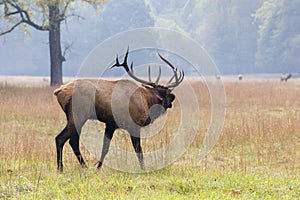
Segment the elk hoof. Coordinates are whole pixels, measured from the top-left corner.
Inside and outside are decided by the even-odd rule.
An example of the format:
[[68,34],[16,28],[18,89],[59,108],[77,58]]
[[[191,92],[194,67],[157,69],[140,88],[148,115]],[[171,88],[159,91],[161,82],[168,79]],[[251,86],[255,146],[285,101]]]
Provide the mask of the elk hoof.
[[97,170],[101,168],[102,166],[102,162],[98,161],[95,165],[97,164]]

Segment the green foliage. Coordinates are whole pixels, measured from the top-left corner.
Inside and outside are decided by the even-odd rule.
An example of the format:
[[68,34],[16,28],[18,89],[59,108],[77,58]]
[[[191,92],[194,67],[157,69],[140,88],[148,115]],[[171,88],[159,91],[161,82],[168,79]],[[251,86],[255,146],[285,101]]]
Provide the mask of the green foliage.
[[275,1],[269,0],[264,3],[260,9],[259,8],[255,14],[256,20],[260,22],[259,31],[259,35],[257,45],[256,61],[256,65],[260,68],[267,67],[270,71],[275,70],[279,72],[293,71],[297,71],[300,65],[300,61],[298,57],[300,50],[300,25],[299,16],[300,12],[299,10],[300,2],[296,0],[289,1],[285,0]]
[[296,0],[282,0],[278,1],[272,0],[243,0],[245,1],[235,0],[230,1],[224,0],[191,0],[184,2],[177,0],[157,2],[147,0],[152,12],[155,17],[156,21],[155,25],[166,27],[187,33],[205,47],[223,73],[288,72],[286,71],[299,72],[300,61],[298,56],[300,51],[299,46],[300,25],[299,18],[300,11],[299,10],[300,2]]
[[229,1],[225,0],[219,1],[221,0],[191,0],[184,2],[177,0],[173,0],[169,4],[160,2],[148,1],[153,14],[156,18],[156,26],[162,26],[180,31],[184,33],[187,33],[202,45],[208,51],[223,73],[232,73],[251,72],[254,62],[254,56],[256,49],[257,28],[253,21],[251,15],[260,5],[260,0],[248,0],[242,2],[238,0]]
[[125,1],[118,1],[114,0],[116,1],[111,1],[109,5],[104,10],[98,23],[97,23],[98,33],[99,35],[99,29],[103,31],[100,32],[100,36],[103,40],[118,33],[132,29],[146,27],[151,27],[154,25],[154,21],[151,15],[150,15],[148,7],[145,5],[144,1],[137,0]]

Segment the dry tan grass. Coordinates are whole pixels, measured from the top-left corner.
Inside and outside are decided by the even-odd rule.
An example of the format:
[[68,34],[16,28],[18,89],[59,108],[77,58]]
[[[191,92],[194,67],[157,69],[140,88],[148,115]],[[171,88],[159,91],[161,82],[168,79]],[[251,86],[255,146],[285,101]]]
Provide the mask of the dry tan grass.
[[[222,135],[211,154],[199,165],[206,169],[220,168],[225,169],[238,169],[242,171],[250,171],[271,169],[278,171],[299,172],[300,164],[300,85],[298,80],[286,83],[280,83],[276,81],[251,81],[243,82],[225,81],[226,93],[226,116]],[[0,88],[0,130],[1,134],[0,141],[0,175],[10,169],[15,170],[20,169],[30,171],[30,167],[21,167],[24,163],[32,161],[46,165],[50,170],[55,170],[55,151],[54,138],[66,124],[65,117],[52,93],[53,88],[43,87],[31,87],[25,88],[3,85]],[[193,81],[192,86],[195,90],[201,108],[199,128],[193,143],[188,152],[175,164],[186,165],[186,167],[199,167],[198,155],[204,135],[210,123],[210,103],[209,94],[205,84],[200,81]],[[177,105],[174,109],[169,111],[166,125],[158,134],[143,141],[143,148],[147,151],[151,151],[166,145],[171,141],[177,123],[180,119],[177,113]],[[128,151],[133,151],[128,135],[120,131],[112,141]],[[66,144],[64,162],[70,166],[78,164],[70,148]],[[89,157],[88,151],[83,148],[84,156],[88,158],[90,165],[94,164],[94,159]]]
[[222,136],[213,154],[216,160],[221,160],[222,166],[225,168],[233,165],[243,171],[257,169],[261,167],[266,167],[270,169],[280,170],[285,169],[289,171],[299,169],[300,163],[300,101],[300,87],[298,82],[294,82],[283,84],[276,81],[269,82],[226,83],[227,105],[227,114]]

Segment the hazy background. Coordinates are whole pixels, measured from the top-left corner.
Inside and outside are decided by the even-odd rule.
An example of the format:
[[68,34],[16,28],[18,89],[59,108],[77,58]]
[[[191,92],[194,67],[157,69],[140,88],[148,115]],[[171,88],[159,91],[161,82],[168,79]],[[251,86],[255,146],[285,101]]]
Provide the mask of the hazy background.
[[[87,5],[83,6],[74,5],[73,9],[85,19],[70,18],[62,27],[62,46],[72,46],[65,56],[67,60],[63,66],[63,76],[75,76],[82,61],[94,47],[109,37],[120,32],[135,28],[148,27],[162,27],[178,31],[189,36],[202,45],[215,62],[222,74],[230,74],[285,73],[290,72],[296,74],[300,72],[300,1],[296,0],[190,0],[186,1],[178,0],[132,0],[128,1],[111,0],[107,5],[102,6],[96,13],[93,7]],[[21,26],[10,34],[0,37],[0,75],[27,75],[48,76],[50,72],[50,65],[48,45],[48,32],[37,31],[29,27]],[[0,32],[3,28],[4,21],[0,18]]]

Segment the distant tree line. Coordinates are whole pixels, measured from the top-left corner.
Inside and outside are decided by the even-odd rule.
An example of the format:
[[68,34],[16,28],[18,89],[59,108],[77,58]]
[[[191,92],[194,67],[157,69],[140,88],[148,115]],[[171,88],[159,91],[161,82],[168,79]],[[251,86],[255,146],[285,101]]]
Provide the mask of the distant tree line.
[[[222,74],[259,73],[300,73],[300,8],[300,0],[189,0],[185,1],[177,0],[143,0],[122,1],[114,0],[83,0],[79,1],[71,0],[64,0],[57,6],[60,10],[60,16],[74,16],[67,21],[61,17],[59,22],[62,27],[62,45],[68,47],[74,44],[70,49],[70,57],[66,57],[63,70],[69,75],[75,75],[81,62],[94,46],[111,36],[120,32],[135,28],[148,27],[161,27],[179,31],[189,35],[205,48],[216,63]],[[34,0],[35,4],[30,4],[20,0],[0,0],[0,33],[11,29],[5,29],[7,24],[16,25],[19,21],[11,17],[23,16],[14,14],[17,10],[8,5],[9,1],[13,4],[18,3],[21,9],[28,10],[31,21],[38,23],[45,29],[49,29],[49,11],[51,3],[57,3],[59,0]],[[26,61],[36,68],[49,68],[49,59],[45,61],[45,53],[40,53],[46,49],[38,45],[36,41],[28,41],[26,45],[33,44],[26,48],[26,53],[18,53],[23,48],[6,48],[5,52],[13,52],[9,56],[11,60],[3,63],[12,66],[15,62],[17,66]],[[99,12],[91,11],[91,7],[82,6],[84,2],[95,4],[105,4]],[[9,42],[15,47],[27,39],[20,39],[20,35],[12,35],[13,40]],[[28,33],[30,24],[26,23],[18,32],[22,31]],[[45,43],[45,31],[37,37]],[[36,70],[40,74],[44,73],[43,70]],[[11,59],[14,56],[18,56],[18,59]],[[64,48],[60,54],[64,55]],[[35,52],[33,56],[28,52]],[[32,33],[30,35],[37,35]]]
[[[149,4],[156,18],[157,25],[161,26],[165,26],[189,33],[195,39],[208,51],[223,73],[264,73],[300,72],[300,67],[300,0],[233,0],[195,0],[181,1],[177,0],[165,1],[158,1],[146,0]],[[173,5],[172,9],[169,5]]]

